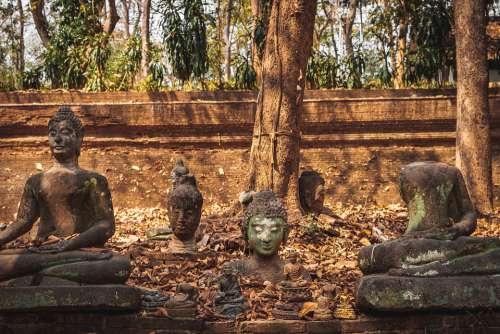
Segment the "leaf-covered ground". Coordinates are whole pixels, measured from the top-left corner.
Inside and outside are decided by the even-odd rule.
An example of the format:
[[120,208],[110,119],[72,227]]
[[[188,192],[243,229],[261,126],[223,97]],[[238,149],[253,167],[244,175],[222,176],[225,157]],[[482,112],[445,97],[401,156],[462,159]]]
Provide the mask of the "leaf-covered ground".
[[[213,320],[218,318],[211,307],[216,290],[216,280],[223,263],[245,256],[244,250],[245,246],[241,235],[238,218],[218,218],[216,214],[227,209],[218,205],[213,205],[205,210],[199,230],[198,243],[200,254],[198,258],[180,261],[172,261],[168,254],[168,241],[148,241],[146,233],[149,229],[168,226],[168,218],[165,210],[160,208],[136,209],[116,209],[117,230],[109,245],[119,252],[132,254],[133,271],[128,284],[147,289],[159,290],[166,295],[173,294],[178,283],[191,283],[200,289],[200,306],[198,311],[200,317]],[[404,231],[407,220],[407,213],[405,208],[399,205],[391,205],[387,207],[336,204],[329,208],[339,217],[334,218],[324,215],[315,223],[309,216],[292,223],[292,228],[286,245],[282,249],[281,254],[284,259],[291,252],[297,252],[300,256],[301,262],[312,275],[311,289],[314,297],[319,295],[321,287],[326,284],[334,284],[337,288],[337,296],[343,296],[349,303],[354,304],[354,292],[357,280],[362,275],[357,266],[357,253],[362,246],[394,238]],[[270,312],[275,302],[258,282],[242,280],[242,288],[251,309],[240,319],[265,319],[273,317]],[[494,220],[491,224],[480,219],[475,236],[500,236],[500,221]]]

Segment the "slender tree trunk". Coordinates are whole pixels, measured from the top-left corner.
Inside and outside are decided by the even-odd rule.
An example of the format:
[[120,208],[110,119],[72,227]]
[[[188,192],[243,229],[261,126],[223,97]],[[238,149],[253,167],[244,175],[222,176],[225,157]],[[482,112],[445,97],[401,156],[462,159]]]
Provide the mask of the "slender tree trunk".
[[407,37],[408,25],[406,17],[402,17],[399,22],[398,40],[397,47],[396,59],[395,76],[395,88],[404,88],[404,78],[405,68],[404,63],[406,55],[407,43]]
[[142,14],[142,0],[136,0],[136,7],[137,15],[135,19],[133,31],[132,35],[135,36],[137,33],[139,29],[139,26],[141,22]]
[[308,58],[311,52],[313,32],[317,1],[307,0],[289,0],[285,1],[273,0],[270,17],[262,66],[262,87],[258,98],[250,160],[249,189],[260,191],[269,189],[273,190],[278,197],[284,199],[292,213],[300,212],[300,206],[298,200],[298,178],[300,139],[300,129],[302,102],[305,84],[305,72]]
[[147,78],[149,67],[150,40],[150,20],[151,0],[143,0],[142,7],[142,14],[141,37],[141,69],[140,74],[141,72],[141,78],[143,79]]
[[225,64],[225,82],[229,82],[231,78],[231,36],[231,20],[233,8],[233,0],[228,0],[225,12],[226,16],[224,32],[225,52],[224,54]]
[[49,27],[48,22],[44,14],[44,7],[45,3],[44,0],[30,0],[30,5],[34,23],[35,27],[44,47],[47,48],[49,44],[50,40]]
[[352,35],[352,31],[358,5],[359,0],[350,0],[348,8],[347,13],[343,19],[343,28],[344,40],[345,44],[346,56],[350,59],[352,59],[354,54],[353,48]]
[[492,212],[492,175],[490,129],[490,118],[488,100],[488,83],[486,21],[486,0],[454,0],[454,11],[457,67],[457,119],[456,164],[463,174],[474,205],[481,214],[487,215]]
[[106,19],[103,26],[103,30],[106,34],[111,35],[114,30],[115,27],[120,18],[117,12],[115,0],[108,0],[108,5]]
[[18,60],[17,72],[18,76],[18,87],[22,88],[22,75],[25,69],[25,46],[24,37],[25,21],[25,17],[23,7],[22,0],[17,0],[17,4],[19,13],[19,37]]
[[124,16],[125,34],[127,39],[130,38],[130,10],[128,0],[124,0],[120,1],[122,2]]

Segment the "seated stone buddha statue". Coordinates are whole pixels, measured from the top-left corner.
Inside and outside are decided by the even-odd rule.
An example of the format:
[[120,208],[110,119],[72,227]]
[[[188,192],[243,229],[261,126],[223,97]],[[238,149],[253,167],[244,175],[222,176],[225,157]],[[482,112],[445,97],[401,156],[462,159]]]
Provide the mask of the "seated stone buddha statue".
[[466,309],[482,307],[500,307],[500,239],[493,237],[470,237],[476,227],[476,214],[468,194],[462,175],[457,168],[439,162],[417,162],[408,165],[402,169],[400,176],[401,197],[408,207],[409,222],[405,234],[400,238],[382,243],[363,247],[358,255],[359,265],[364,274],[375,274],[363,277],[358,290],[357,299],[359,306],[370,309],[402,311],[420,309]]
[[[115,226],[113,207],[110,192],[106,178],[98,173],[81,169],[78,163],[84,131],[81,121],[66,107],[62,107],[50,120],[48,138],[51,153],[55,161],[49,170],[32,176],[26,181],[16,220],[0,233],[0,248],[31,230],[36,220],[40,220],[34,247],[21,249],[5,249],[0,251],[0,285],[13,287],[24,286],[123,284],[128,278],[130,273],[130,262],[128,257],[116,255],[102,248],[107,240],[114,234]],[[53,244],[43,244],[51,236],[59,237],[59,241]]]
[[[277,199],[272,191],[264,191],[253,193],[251,202],[247,206],[241,224],[242,233],[245,240],[250,251],[250,256],[245,259],[234,261],[229,264],[236,272],[243,276],[251,276],[255,275],[259,277],[264,281],[269,281],[273,283],[277,283],[286,279],[284,269],[285,263],[280,257],[278,252],[282,244],[286,243],[288,232],[287,214],[284,206],[279,199]],[[300,273],[305,279],[309,279],[309,275],[303,267]]]

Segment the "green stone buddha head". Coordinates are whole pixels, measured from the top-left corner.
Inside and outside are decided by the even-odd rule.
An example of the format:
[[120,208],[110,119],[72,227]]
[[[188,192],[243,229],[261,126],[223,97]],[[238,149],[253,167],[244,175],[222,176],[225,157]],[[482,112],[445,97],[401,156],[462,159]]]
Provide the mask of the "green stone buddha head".
[[53,156],[59,161],[64,161],[79,157],[84,134],[84,128],[79,118],[71,111],[69,107],[61,107],[57,113],[51,118],[48,124],[48,131],[49,129],[48,137],[50,149]]
[[275,196],[273,192],[269,191],[265,191],[253,194],[253,198],[250,204],[246,208],[244,217],[242,223],[242,233],[249,248],[256,256],[267,257],[272,256],[277,254],[281,245],[285,243],[288,235],[288,227],[286,210],[282,203]]

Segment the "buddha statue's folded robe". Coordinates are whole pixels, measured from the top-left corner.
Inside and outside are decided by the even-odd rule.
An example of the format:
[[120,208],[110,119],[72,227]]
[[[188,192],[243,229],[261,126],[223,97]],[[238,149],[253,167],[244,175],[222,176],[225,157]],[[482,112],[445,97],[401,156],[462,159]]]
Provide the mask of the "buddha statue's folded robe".
[[[492,237],[485,238],[475,237],[460,237],[454,240],[441,240],[418,238],[404,238],[392,240],[384,243],[367,246],[362,248],[358,256],[358,261],[360,268],[364,274],[385,273],[392,269],[403,269],[402,273],[406,269],[433,264],[436,274],[442,273],[448,275],[459,275],[463,273],[500,273],[500,262],[487,264],[484,268],[480,268],[481,263],[480,259],[490,260],[496,253],[491,251],[500,250],[500,239]],[[461,268],[456,267],[457,263],[466,263],[470,261],[470,264]],[[439,268],[439,267],[450,266],[448,270]],[[452,269],[452,264],[456,265]]]
[[57,285],[64,285],[73,283],[80,284],[121,284],[125,283],[129,276],[131,267],[129,258],[125,256],[116,255],[107,250],[103,249],[100,252],[96,251],[70,251],[46,254],[33,252],[28,250],[16,249],[0,251],[0,285],[8,286],[31,285],[44,285],[53,280],[47,278],[58,278]]

